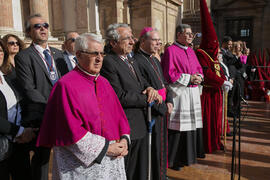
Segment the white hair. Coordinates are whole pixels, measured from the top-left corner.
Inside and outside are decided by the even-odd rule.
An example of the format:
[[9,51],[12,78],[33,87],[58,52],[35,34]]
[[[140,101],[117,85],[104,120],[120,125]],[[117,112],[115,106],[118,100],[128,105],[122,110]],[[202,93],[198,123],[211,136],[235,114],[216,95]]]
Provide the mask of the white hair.
[[117,29],[121,27],[127,28],[130,27],[126,24],[122,23],[117,23],[113,24],[110,24],[107,29],[106,32],[106,41],[112,40],[117,41],[120,39],[120,36],[117,30]]
[[101,35],[97,35],[93,33],[85,33],[83,34],[82,34],[75,39],[75,51],[78,52],[76,51],[81,51],[88,50],[88,42],[91,41],[95,41],[101,44],[103,44],[103,40]]

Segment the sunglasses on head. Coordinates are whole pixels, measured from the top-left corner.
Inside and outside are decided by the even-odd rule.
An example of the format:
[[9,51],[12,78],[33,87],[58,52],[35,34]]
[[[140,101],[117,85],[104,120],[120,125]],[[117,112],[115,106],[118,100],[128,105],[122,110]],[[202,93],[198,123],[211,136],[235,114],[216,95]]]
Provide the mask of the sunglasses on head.
[[73,42],[75,42],[75,38],[70,38],[66,40],[69,41],[69,40]]
[[42,27],[46,29],[48,29],[49,25],[48,23],[45,23],[41,24],[34,24],[33,26],[34,30],[35,28],[36,30],[41,28]]
[[12,46],[16,44],[18,46],[19,46],[19,42],[11,41],[6,44],[8,44]]

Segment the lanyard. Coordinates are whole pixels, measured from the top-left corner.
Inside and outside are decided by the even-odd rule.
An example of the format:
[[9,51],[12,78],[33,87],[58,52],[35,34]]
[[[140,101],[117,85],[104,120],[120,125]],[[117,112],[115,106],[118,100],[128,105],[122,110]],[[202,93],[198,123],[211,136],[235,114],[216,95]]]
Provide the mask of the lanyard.
[[[41,58],[42,58],[43,62],[44,60],[47,65],[48,68],[49,66],[49,72],[55,71],[53,69],[53,64],[54,60],[53,56],[50,55],[52,59],[51,58],[52,62],[50,66],[49,63],[47,61],[42,55],[36,48],[37,47],[33,46],[35,51],[36,51],[37,55],[38,53]],[[51,51],[49,49],[49,51],[51,55]]]

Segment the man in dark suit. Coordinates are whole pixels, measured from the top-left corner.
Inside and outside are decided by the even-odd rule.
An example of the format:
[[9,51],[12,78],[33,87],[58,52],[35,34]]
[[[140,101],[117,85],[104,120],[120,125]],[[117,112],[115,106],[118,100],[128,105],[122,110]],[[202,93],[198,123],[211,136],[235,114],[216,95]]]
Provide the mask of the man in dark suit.
[[78,62],[77,59],[75,55],[75,39],[80,35],[76,32],[71,31],[73,32],[68,32],[65,37],[64,48],[65,50],[63,54],[64,54],[64,59],[67,65],[69,71],[70,71],[76,66]]
[[[49,30],[48,32],[49,25],[39,14],[35,14],[27,19],[25,26],[26,30],[25,31],[28,36],[33,40],[32,44],[26,49],[17,54],[15,58],[17,80],[20,86],[23,97],[22,104],[22,116],[27,118],[21,122],[24,127],[39,128],[43,118],[43,114],[47,103],[48,98],[54,83],[64,74],[69,71],[63,58],[63,54],[58,50],[47,45],[48,38]],[[35,145],[36,138],[25,148],[24,156],[29,156],[29,151],[34,151],[31,163],[32,175],[32,179],[37,180],[41,179],[46,180],[48,179],[48,173],[50,150],[49,148],[37,147]]]
[[234,59],[232,52],[231,54],[233,44],[232,39],[230,36],[224,36],[223,41],[222,40],[221,52],[223,56],[223,61],[227,67],[228,66],[235,64],[236,60],[237,59]]
[[[237,79],[238,75],[237,70],[241,65],[240,61],[238,61],[236,57],[231,53],[233,44],[232,39],[230,36],[224,36],[222,43],[221,51],[223,62],[228,68],[230,76],[230,78],[234,83]],[[228,98],[228,115],[232,117],[235,112],[234,104],[234,100],[236,85],[234,84],[233,89],[234,90],[229,91]]]
[[232,38],[228,36],[224,36],[222,44],[221,52],[223,56],[223,61],[225,65],[229,68],[229,72],[234,83],[234,85],[231,91],[229,91],[228,102],[228,116],[232,116],[233,117],[234,115],[239,116],[240,112],[240,102],[243,96],[244,95],[243,90],[245,79],[247,79],[248,78],[246,72],[246,65],[242,63],[238,57],[231,52],[232,50],[232,44],[233,46]]
[[125,24],[110,24],[106,32],[106,40],[110,47],[110,53],[105,56],[101,73],[104,77],[108,79],[115,91],[119,99],[128,119],[131,130],[130,138],[131,140],[131,144],[129,148],[129,154],[125,160],[127,175],[127,179],[147,179],[147,162],[148,158],[147,153],[147,126],[145,109],[147,108],[147,103],[156,100],[161,104],[162,99],[156,90],[151,87],[141,75],[136,62],[133,58],[128,59],[128,54],[132,51],[134,43],[132,32],[129,26]]

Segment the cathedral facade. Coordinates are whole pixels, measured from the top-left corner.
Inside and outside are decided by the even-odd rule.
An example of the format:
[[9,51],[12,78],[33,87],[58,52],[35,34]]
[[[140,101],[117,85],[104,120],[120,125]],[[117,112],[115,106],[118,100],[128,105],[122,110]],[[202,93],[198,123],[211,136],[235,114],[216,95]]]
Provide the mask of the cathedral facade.
[[[270,0],[207,0],[207,2],[218,37],[221,43],[224,35],[228,35],[232,37],[233,41],[241,40],[247,42],[247,46],[253,49],[257,49],[270,48]],[[199,0],[183,0],[183,14],[182,19],[183,23],[191,24],[194,32],[200,32],[200,15]],[[199,44],[199,38],[195,39],[195,43]]]
[[176,25],[180,22],[181,18],[182,0],[0,0],[0,36],[10,33],[16,34],[24,40],[24,23],[28,16],[37,13],[41,14],[47,21],[50,25],[50,43],[56,43],[63,40],[65,33],[71,31],[76,31],[80,33],[89,32],[99,34],[104,36],[107,26],[112,23],[126,23],[130,25],[133,30],[134,36],[137,37],[144,26],[151,26],[156,28],[159,30],[161,38],[163,42],[174,42],[174,33]]

